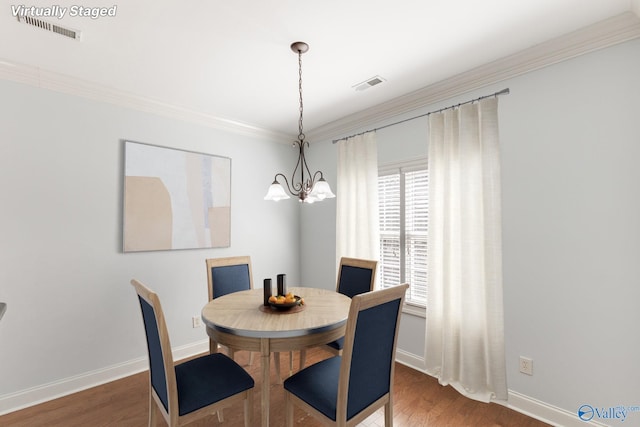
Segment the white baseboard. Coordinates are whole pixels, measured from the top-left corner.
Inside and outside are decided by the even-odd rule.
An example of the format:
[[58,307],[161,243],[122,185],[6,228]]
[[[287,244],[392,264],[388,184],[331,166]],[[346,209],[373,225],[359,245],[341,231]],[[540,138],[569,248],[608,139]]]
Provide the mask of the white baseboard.
[[[148,359],[146,356],[115,365],[60,380],[17,392],[0,396],[0,415],[9,413],[93,387],[144,371],[148,369]],[[209,351],[209,340],[203,340],[198,342],[175,348],[173,354],[174,360],[180,360],[198,354]]]
[[396,351],[396,361],[411,368],[421,372],[425,373],[425,360],[423,356],[416,355],[402,350],[398,348]]
[[[606,427],[607,425],[593,420],[586,422],[579,419],[576,412],[570,412],[511,390],[508,390],[508,402],[504,403],[500,402],[494,402],[499,404],[503,404],[509,408],[528,416],[557,427]],[[425,361],[423,357],[398,349],[396,355],[396,361],[418,371],[428,375],[425,369]]]
[[200,354],[209,352],[209,339],[206,339],[180,347],[174,348],[172,352],[174,360],[177,361]]
[[605,427],[608,425],[592,420],[587,422],[580,419],[577,414],[577,407],[575,412],[571,412],[540,401],[530,397],[511,390],[509,390],[509,396],[506,406],[516,411],[552,425],[560,427]]

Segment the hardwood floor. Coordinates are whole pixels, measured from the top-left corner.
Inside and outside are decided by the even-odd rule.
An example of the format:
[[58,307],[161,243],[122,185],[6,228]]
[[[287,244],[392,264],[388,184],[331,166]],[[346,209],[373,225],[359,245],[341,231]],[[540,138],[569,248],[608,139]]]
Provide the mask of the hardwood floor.
[[[87,427],[113,426],[124,427],[139,427],[148,425],[148,373],[144,372],[113,382],[5,415],[0,417],[0,426],[13,427]],[[513,427],[542,427],[548,425],[497,404],[485,404],[465,398],[452,388],[439,386],[436,379],[397,363],[395,372],[394,421],[395,427]],[[189,425],[193,427],[215,426],[244,427],[242,403],[224,410],[224,423],[219,423],[215,415]],[[235,359],[248,370],[256,381],[254,404],[254,424],[259,426],[260,414],[260,363],[256,353],[252,367],[248,365],[248,352],[238,352]],[[271,384],[271,406],[270,425],[276,427],[284,426],[282,385],[275,384],[275,374],[272,367]],[[319,422],[296,408],[296,425],[307,427],[322,426]],[[384,427],[384,412],[379,411],[361,423],[362,427]],[[319,349],[307,351],[307,365],[328,357],[329,353]],[[288,371],[288,356],[282,354],[282,374]],[[158,426],[166,425],[158,413]],[[297,353],[293,365],[297,367]]]

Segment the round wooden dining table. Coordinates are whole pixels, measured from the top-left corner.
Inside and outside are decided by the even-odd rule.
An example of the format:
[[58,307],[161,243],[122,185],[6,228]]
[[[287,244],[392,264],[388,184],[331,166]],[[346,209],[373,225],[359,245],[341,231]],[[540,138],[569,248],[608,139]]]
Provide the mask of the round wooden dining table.
[[211,341],[236,349],[260,352],[262,384],[261,393],[262,426],[267,427],[269,423],[270,374],[270,353],[300,350],[328,343],[344,335],[351,299],[333,290],[299,287],[292,287],[287,290],[304,299],[304,305],[288,311],[277,310],[263,304],[263,288],[254,289],[232,293],[212,300],[202,309],[202,318]]

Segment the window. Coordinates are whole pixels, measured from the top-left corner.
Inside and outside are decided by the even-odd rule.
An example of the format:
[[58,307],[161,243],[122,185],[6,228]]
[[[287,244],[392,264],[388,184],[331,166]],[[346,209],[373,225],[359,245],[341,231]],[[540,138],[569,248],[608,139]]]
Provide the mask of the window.
[[380,168],[378,181],[380,228],[380,245],[379,284],[383,288],[407,282],[410,286],[405,299],[406,304],[425,306],[427,295],[427,239],[428,217],[428,173],[426,160],[410,164],[387,166]]

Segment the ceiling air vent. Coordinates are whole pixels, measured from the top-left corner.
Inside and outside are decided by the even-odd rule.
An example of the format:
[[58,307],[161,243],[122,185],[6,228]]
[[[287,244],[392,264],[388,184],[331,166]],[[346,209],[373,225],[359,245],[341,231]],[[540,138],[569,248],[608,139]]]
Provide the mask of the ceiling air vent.
[[353,86],[352,87],[357,91],[362,91],[374,86],[375,86],[386,81],[385,79],[379,76],[375,76],[371,78],[370,78],[365,81],[360,83]]
[[47,31],[53,32],[72,39],[80,40],[81,33],[78,31],[60,26],[55,24],[50,23],[41,19],[29,16],[24,16],[18,15],[17,17],[18,21],[35,27],[43,29]]

